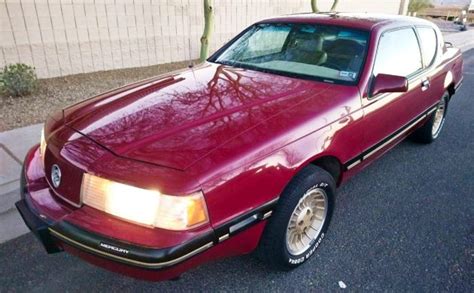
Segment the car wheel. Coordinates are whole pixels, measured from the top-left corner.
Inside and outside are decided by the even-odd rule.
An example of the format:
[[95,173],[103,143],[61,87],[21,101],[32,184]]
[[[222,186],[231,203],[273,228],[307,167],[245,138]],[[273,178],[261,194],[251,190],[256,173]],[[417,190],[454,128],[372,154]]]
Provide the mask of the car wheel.
[[293,269],[307,261],[313,254],[324,238],[329,224],[334,206],[334,198],[336,187],[334,179],[329,173],[318,167],[311,165],[305,168],[293,178],[280,197],[276,208],[265,228],[257,253],[258,257],[273,267],[283,270]]
[[443,128],[446,116],[448,104],[449,97],[449,93],[445,92],[436,109],[431,115],[427,122],[413,133],[413,139],[418,142],[423,143],[430,143],[437,139]]

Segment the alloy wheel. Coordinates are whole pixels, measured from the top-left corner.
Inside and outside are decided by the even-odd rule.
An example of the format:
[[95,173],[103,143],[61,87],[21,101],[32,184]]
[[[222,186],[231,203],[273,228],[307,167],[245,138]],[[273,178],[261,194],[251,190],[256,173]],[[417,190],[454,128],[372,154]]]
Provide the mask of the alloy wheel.
[[443,126],[445,120],[446,106],[446,99],[443,98],[440,102],[436,111],[434,114],[434,119],[432,129],[432,134],[433,138],[436,138],[439,134]]
[[327,193],[322,189],[317,187],[313,187],[307,191],[299,201],[291,216],[287,227],[286,238],[286,245],[289,252],[293,255],[298,255],[305,252],[312,245],[319,235],[326,220],[328,205]]

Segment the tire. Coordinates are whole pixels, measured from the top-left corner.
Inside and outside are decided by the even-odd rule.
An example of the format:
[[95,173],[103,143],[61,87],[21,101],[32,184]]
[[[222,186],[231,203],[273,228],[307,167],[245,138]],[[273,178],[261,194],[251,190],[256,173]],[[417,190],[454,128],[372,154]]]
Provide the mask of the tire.
[[427,122],[413,133],[412,138],[417,142],[427,144],[431,143],[437,139],[443,128],[446,117],[449,99],[449,93],[445,92],[438,105],[435,111],[431,115]]
[[[318,167],[311,165],[305,168],[296,175],[285,189],[280,198],[272,216],[266,226],[261,239],[257,252],[258,257],[273,268],[280,270],[291,270],[306,262],[313,254],[324,238],[333,212],[336,186],[334,179],[329,173]],[[312,237],[304,236],[302,237],[306,244],[298,241],[298,233],[304,233]],[[301,208],[304,204],[307,206],[299,210],[297,207]],[[299,251],[295,245],[299,245],[301,251]],[[320,209],[324,204],[325,210]]]

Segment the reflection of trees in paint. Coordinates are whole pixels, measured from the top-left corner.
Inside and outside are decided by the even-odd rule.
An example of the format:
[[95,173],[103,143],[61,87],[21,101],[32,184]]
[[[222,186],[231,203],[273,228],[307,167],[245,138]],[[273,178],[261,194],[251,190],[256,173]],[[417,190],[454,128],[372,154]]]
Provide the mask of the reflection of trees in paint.
[[[146,87],[97,107],[81,121],[76,121],[78,128],[115,152],[121,154],[132,152],[141,156],[157,152],[162,156],[180,153],[189,153],[192,158],[197,158],[220,144],[284,110],[281,104],[290,99],[307,95],[308,91],[306,82],[273,75],[263,74],[247,70],[220,65],[205,64],[196,68],[175,76],[171,80],[167,78],[163,85],[153,84],[151,90]],[[187,164],[185,156],[174,156],[173,160],[181,165]]]

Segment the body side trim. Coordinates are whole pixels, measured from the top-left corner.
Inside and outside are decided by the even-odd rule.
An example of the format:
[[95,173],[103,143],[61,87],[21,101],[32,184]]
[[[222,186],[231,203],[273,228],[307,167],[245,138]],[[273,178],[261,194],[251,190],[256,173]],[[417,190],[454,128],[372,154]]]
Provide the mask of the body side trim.
[[432,106],[427,110],[393,133],[371,147],[367,149],[357,156],[344,164],[344,168],[346,171],[351,169],[359,164],[379,151],[406,133],[410,130],[425,118],[427,117],[436,110],[437,104]]

